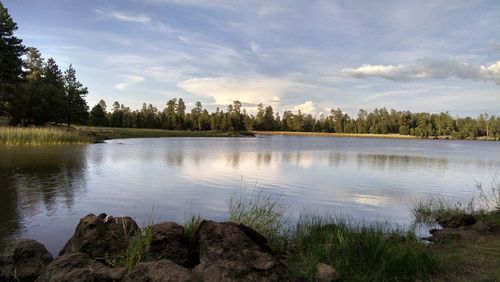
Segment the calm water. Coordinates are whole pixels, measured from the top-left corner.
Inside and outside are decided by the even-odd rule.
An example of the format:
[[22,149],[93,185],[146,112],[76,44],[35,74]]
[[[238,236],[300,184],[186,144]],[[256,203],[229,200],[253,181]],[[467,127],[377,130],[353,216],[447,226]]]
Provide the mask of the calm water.
[[89,213],[102,213],[133,216],[140,225],[151,221],[170,220],[181,222],[191,214],[200,212],[204,217],[223,220],[226,214],[228,200],[243,189],[252,190],[257,188],[282,195],[282,199],[292,207],[288,215],[293,220],[303,209],[347,215],[364,220],[390,220],[405,226],[410,224],[410,205],[416,199],[440,194],[452,200],[468,201],[476,190],[475,181],[490,184],[494,175],[500,173],[500,142],[446,141],[314,137],[261,136],[257,138],[171,138],[112,140],[105,144],[0,149],[0,242],[10,238],[29,237],[43,242],[52,253],[57,253],[73,232],[79,219]]

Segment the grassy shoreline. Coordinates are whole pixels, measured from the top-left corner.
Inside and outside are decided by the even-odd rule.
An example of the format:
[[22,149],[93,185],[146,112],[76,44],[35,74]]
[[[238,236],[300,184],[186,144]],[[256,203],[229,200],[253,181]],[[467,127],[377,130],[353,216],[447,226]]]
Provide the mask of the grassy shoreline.
[[[316,265],[321,264],[331,265],[340,276],[339,281],[500,281],[500,271],[498,267],[500,261],[500,233],[481,234],[463,237],[451,237],[443,241],[424,243],[424,239],[417,237],[415,229],[403,230],[388,222],[370,223],[363,223],[344,217],[338,217],[307,212],[302,212],[296,224],[287,224],[284,215],[289,207],[281,201],[279,196],[264,193],[261,189],[250,193],[244,193],[232,198],[228,203],[228,221],[250,227],[266,237],[273,253],[287,260],[288,272],[293,281],[316,281]],[[423,213],[416,220],[427,217],[435,219],[444,215],[461,215],[472,211],[460,205],[446,206],[432,202],[421,202],[413,208],[414,216]],[[479,216],[476,209],[474,214],[479,222],[477,227],[471,226],[448,228],[453,232],[472,232],[484,224],[500,224],[500,209],[485,211]],[[184,222],[184,233],[190,251],[196,251],[197,231],[203,218],[198,215],[193,215]],[[149,237],[141,235],[138,250],[135,243],[127,251],[128,258],[119,262],[119,266],[133,267],[139,260],[134,260],[147,250]]]
[[100,141],[108,139],[116,139],[139,138],[148,138],[171,137],[238,137],[253,136],[253,134],[249,132],[229,132],[207,131],[172,130],[158,129],[132,128],[99,127],[83,126],[72,126],[75,128],[88,134],[96,135]]
[[[315,266],[319,263],[325,263],[334,267],[342,276],[343,281],[500,281],[500,251],[500,184],[494,182],[489,189],[482,189],[479,204],[449,204],[441,200],[420,201],[414,204],[412,211],[414,222],[439,223],[445,230],[444,235],[431,234],[447,239],[439,241],[417,237],[415,229],[403,230],[386,222],[363,224],[344,217],[336,217],[307,213],[301,214],[297,225],[288,226],[282,221],[287,208],[278,198],[260,192],[241,195],[229,202],[229,221],[247,225],[267,237],[272,248],[285,255],[289,264],[289,271],[295,277],[309,281],[315,281]],[[463,216],[475,218],[475,222],[468,225],[449,226],[442,222],[444,218],[452,222],[461,222]]]
[[403,139],[418,139],[417,137],[408,135],[392,134],[368,134],[346,133],[337,133],[315,132],[303,132],[281,131],[251,131],[255,134],[264,135],[274,135],[297,136],[309,136],[332,137],[345,137],[368,138],[382,138]]
[[[252,137],[256,135],[273,135],[296,136],[304,136],[362,138],[404,139],[422,139],[415,136],[396,134],[366,134],[344,133],[304,132],[278,131],[243,131],[233,132],[211,131],[169,130],[162,129],[130,128],[100,127],[72,125],[70,128],[63,126],[36,128],[0,127],[0,145],[6,145],[10,146],[19,145],[47,145],[70,144],[78,144],[99,143],[111,139],[144,138],[179,137]],[[494,139],[482,138],[477,138],[473,140],[490,141],[494,141]],[[446,136],[427,138],[430,139],[451,139]]]
[[422,138],[415,136],[411,135],[393,134],[380,134],[358,133],[337,133],[315,132],[305,132],[283,131],[251,131],[255,134],[262,135],[274,135],[297,136],[308,136],[331,137],[338,137],[361,138],[374,138],[397,139],[418,139],[441,140],[466,140],[489,141],[500,141],[496,138],[483,136],[472,139],[457,139],[450,136],[430,136],[426,138]]
[[94,136],[80,132],[80,131],[71,128],[61,127],[39,128],[6,127],[0,127],[0,145],[7,146],[15,146],[26,145],[30,146],[49,145],[78,144],[86,144],[93,143],[95,140]]

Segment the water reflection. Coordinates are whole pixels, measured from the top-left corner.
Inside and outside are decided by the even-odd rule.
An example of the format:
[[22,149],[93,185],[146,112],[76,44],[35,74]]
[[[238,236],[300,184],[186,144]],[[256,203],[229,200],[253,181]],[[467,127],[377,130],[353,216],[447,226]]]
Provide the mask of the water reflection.
[[0,241],[19,236],[32,237],[43,242],[51,252],[57,253],[72,232],[79,218],[86,214],[104,212],[116,215],[131,215],[141,224],[152,219],[182,221],[194,211],[214,219],[223,219],[226,214],[228,199],[243,187],[250,189],[261,187],[267,191],[279,194],[292,208],[288,216],[293,219],[303,209],[343,213],[358,219],[388,219],[400,224],[409,224],[409,205],[414,199],[436,194],[459,200],[468,200],[475,189],[472,185],[476,179],[487,183],[500,168],[500,143],[488,143],[449,141],[403,140],[272,136],[268,138],[176,138],[112,140],[107,143],[84,146],[66,146],[0,149]]
[[[167,150],[165,154],[165,160],[168,165],[177,166],[181,167],[186,161],[190,164],[202,164],[206,165],[207,162],[224,159],[227,165],[234,168],[238,168],[242,165],[252,162],[257,167],[268,167],[272,164],[277,162],[290,164],[299,167],[306,168],[316,165],[326,165],[332,167],[340,167],[348,164],[350,165],[355,163],[357,169],[368,169],[380,171],[384,171],[398,169],[422,169],[427,168],[438,169],[445,172],[448,168],[449,159],[442,157],[428,157],[405,155],[377,154],[365,153],[346,153],[335,151],[323,152],[311,151],[271,152],[267,151],[261,152],[220,151],[214,152],[184,152],[183,148]],[[466,160],[460,160],[465,165],[470,165],[483,168],[494,167],[500,166],[500,162],[494,161]],[[140,159],[149,161],[157,158],[152,152],[148,152]],[[125,156],[114,155],[113,160],[117,161],[124,158]]]
[[40,213],[45,213],[50,216],[59,205],[70,210],[73,206],[75,199],[81,196],[86,187],[84,170],[86,166],[86,146],[63,147],[12,148],[0,150],[0,205],[0,243],[6,238],[16,236],[24,226],[24,219],[32,217]]

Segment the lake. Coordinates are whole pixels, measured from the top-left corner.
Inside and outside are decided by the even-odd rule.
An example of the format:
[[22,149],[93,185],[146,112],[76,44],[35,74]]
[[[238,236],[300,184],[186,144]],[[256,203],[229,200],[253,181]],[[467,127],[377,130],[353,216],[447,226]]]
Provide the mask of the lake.
[[22,147],[0,148],[0,243],[13,238],[26,237],[35,239],[46,245],[50,252],[56,255],[74,231],[80,218],[89,213],[99,214],[103,212],[117,216],[130,214],[141,226],[153,221],[183,221],[191,215],[199,213],[207,219],[223,220],[227,215],[227,205],[230,198],[258,189],[278,195],[290,208],[287,217],[293,221],[303,210],[349,216],[360,221],[389,220],[406,227],[411,224],[410,207],[415,200],[438,196],[443,196],[452,201],[466,202],[477,192],[476,183],[491,184],[494,176],[500,173],[500,142],[433,140],[413,140],[353,138],[280,136],[258,136],[254,138],[172,138],[112,140],[102,144],[38,147]]

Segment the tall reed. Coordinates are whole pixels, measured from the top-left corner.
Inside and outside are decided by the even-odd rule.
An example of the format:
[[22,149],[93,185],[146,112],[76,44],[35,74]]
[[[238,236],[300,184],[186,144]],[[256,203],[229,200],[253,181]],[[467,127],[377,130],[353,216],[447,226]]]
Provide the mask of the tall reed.
[[19,145],[47,145],[70,144],[79,144],[92,143],[93,139],[91,136],[83,134],[75,130],[56,128],[31,128],[9,127],[0,127],[0,145],[14,146]]

